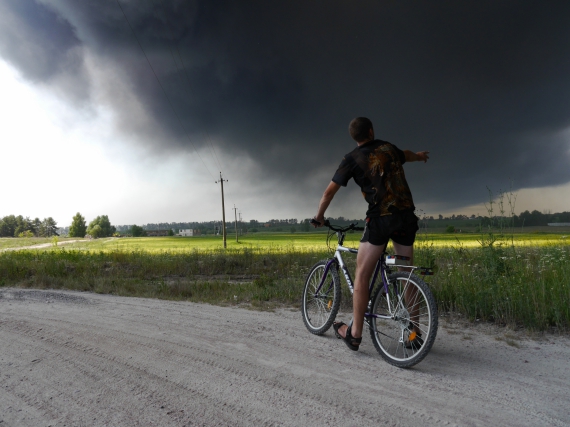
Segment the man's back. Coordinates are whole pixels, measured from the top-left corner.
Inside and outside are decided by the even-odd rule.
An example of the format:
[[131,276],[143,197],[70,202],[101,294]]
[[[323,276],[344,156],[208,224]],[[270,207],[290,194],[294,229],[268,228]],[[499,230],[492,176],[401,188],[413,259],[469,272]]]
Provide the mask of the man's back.
[[358,146],[345,156],[333,178],[332,181],[342,186],[346,186],[350,178],[354,178],[355,182],[361,187],[362,193],[369,205],[366,217],[375,217],[387,215],[400,211],[414,210],[414,205],[410,189],[407,183],[402,165],[406,160],[404,152],[388,141],[374,140]]

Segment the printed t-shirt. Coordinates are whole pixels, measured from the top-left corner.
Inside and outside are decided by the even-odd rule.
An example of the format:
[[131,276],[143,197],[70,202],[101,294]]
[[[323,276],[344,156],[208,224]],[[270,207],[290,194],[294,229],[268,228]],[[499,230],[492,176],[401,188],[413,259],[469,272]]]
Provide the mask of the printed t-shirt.
[[362,194],[369,205],[366,217],[375,217],[387,215],[401,211],[406,211],[415,209],[410,189],[407,183],[402,165],[406,162],[404,152],[389,142],[380,140],[373,140],[357,147],[344,157],[332,180],[339,185],[346,186],[351,178],[361,187]]

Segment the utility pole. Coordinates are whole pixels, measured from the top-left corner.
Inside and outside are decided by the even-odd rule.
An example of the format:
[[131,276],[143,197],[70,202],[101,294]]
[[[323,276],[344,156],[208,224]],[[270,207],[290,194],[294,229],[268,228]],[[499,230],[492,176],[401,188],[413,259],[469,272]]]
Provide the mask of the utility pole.
[[[222,228],[223,240],[223,244],[224,250],[227,246],[226,241],[226,230],[225,215],[224,196],[223,183],[224,181],[228,182],[229,181],[223,179],[221,171],[220,172],[220,179],[219,181],[221,185],[222,206]],[[218,184],[218,181],[214,182]]]
[[234,203],[234,208],[235,224],[236,242],[239,243],[238,238],[237,220],[237,209]]

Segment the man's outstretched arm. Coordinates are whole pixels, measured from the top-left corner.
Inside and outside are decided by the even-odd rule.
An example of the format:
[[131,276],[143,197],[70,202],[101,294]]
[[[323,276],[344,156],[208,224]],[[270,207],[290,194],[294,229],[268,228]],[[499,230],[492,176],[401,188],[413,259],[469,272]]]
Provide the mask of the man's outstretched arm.
[[405,157],[407,162],[424,161],[425,164],[429,158],[429,151],[424,151],[415,153],[409,150],[404,150]]
[[317,214],[314,218],[323,225],[324,220],[324,214],[330,203],[341,186],[332,181],[331,181],[325,190],[319,204],[319,206]]

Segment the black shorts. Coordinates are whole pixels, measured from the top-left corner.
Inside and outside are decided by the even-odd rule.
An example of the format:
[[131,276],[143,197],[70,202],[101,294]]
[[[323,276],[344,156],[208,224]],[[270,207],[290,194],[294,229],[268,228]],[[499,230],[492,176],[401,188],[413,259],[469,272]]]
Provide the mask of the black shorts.
[[362,237],[361,242],[367,242],[378,246],[387,244],[390,239],[399,244],[406,246],[411,246],[414,244],[416,233],[419,229],[418,224],[418,217],[411,211],[406,211],[384,216],[366,219],[366,226]]

